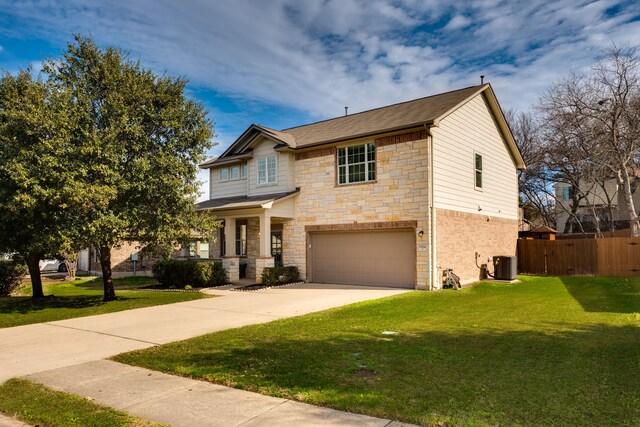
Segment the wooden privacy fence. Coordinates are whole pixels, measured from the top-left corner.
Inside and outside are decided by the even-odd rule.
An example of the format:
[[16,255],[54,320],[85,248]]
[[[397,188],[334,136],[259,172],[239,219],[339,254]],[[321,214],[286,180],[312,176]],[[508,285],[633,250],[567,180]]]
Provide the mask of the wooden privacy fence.
[[599,275],[622,276],[640,276],[640,238],[619,237],[617,238],[557,240],[518,240],[517,247],[518,273],[542,275]]

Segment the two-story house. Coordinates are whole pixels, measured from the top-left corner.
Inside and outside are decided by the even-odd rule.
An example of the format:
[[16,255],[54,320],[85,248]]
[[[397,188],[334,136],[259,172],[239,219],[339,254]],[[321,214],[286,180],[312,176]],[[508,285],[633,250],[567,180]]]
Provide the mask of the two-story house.
[[[629,215],[623,192],[616,178],[610,178],[602,184],[598,184],[591,182],[581,182],[576,193],[572,185],[568,183],[558,183],[554,184],[556,208],[556,229],[561,234],[581,234],[583,230],[587,233],[594,233],[599,229],[604,236],[611,236],[612,229],[615,236],[628,236],[630,232]],[[635,183],[632,187],[632,198],[637,211],[640,207],[640,192],[636,191]]]
[[306,280],[314,282],[434,289],[440,288],[443,269],[452,268],[466,283],[479,279],[477,263],[486,263],[489,256],[515,254],[518,225],[518,191],[516,170],[525,166],[491,86],[483,84],[280,131],[253,124],[219,157],[200,165],[210,171],[210,200],[199,203],[199,209],[211,209],[225,222],[217,238],[209,247],[209,257],[222,257],[231,280],[237,280],[241,264],[246,264],[247,276],[259,279],[264,268],[275,264],[296,265]]

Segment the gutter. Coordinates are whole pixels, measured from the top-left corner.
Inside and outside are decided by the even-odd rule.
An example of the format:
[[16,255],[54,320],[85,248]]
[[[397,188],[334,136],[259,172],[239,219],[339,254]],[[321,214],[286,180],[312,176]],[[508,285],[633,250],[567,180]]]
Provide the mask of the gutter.
[[428,237],[428,256],[429,260],[428,265],[428,290],[433,290],[437,288],[435,286],[437,269],[436,264],[437,259],[436,236],[436,221],[434,201],[433,168],[434,163],[433,156],[433,136],[430,130],[431,126],[425,122],[424,127],[427,134],[427,150],[428,172],[427,183],[428,211],[428,225],[427,229]]

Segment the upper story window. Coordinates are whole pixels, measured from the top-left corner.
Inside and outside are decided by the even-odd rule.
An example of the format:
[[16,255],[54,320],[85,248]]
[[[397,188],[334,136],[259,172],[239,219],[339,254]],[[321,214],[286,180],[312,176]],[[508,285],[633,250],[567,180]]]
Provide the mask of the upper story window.
[[475,160],[475,188],[478,189],[482,189],[483,187],[483,158],[481,154],[476,153],[474,154]]
[[259,185],[276,183],[276,178],[277,164],[276,155],[260,158],[257,163],[258,165],[257,184]]
[[232,166],[227,168],[223,168],[219,170],[219,181],[223,182],[224,181],[243,179],[247,177],[248,168],[247,164],[236,166]]
[[338,162],[338,184],[347,184],[364,182],[376,180],[376,160],[375,162],[376,151],[374,143],[373,143],[338,148],[337,152]]
[[571,200],[573,195],[572,187],[567,186],[562,188],[562,196],[563,200]]

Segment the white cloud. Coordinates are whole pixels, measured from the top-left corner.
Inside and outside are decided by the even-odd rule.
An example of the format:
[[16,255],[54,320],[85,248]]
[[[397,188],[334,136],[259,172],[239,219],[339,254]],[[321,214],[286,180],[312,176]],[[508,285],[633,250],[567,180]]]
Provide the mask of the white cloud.
[[[32,0],[2,7],[24,23],[23,33],[52,40],[61,45],[70,38],[71,31],[90,33],[101,44],[114,44],[129,50],[157,69],[188,76],[194,85],[211,88],[230,97],[266,102],[303,110],[318,118],[340,115],[345,104],[353,112],[432,93],[478,83],[480,73],[495,85],[504,107],[526,108],[550,82],[566,74],[569,69],[588,66],[599,50],[614,41],[640,40],[639,22],[627,23],[633,11],[625,10],[615,17],[606,17],[604,11],[616,3],[612,0],[593,2],[586,0],[549,2],[545,0],[513,1],[456,2],[454,7],[435,1],[332,0],[299,2],[294,0],[275,0],[267,3],[258,0],[167,2],[147,0],[105,2],[98,5],[79,0],[61,2]],[[417,26],[427,30],[414,33]]]
[[456,15],[450,20],[444,28],[444,30],[449,31],[458,30],[467,27],[472,22],[471,19],[463,15]]

